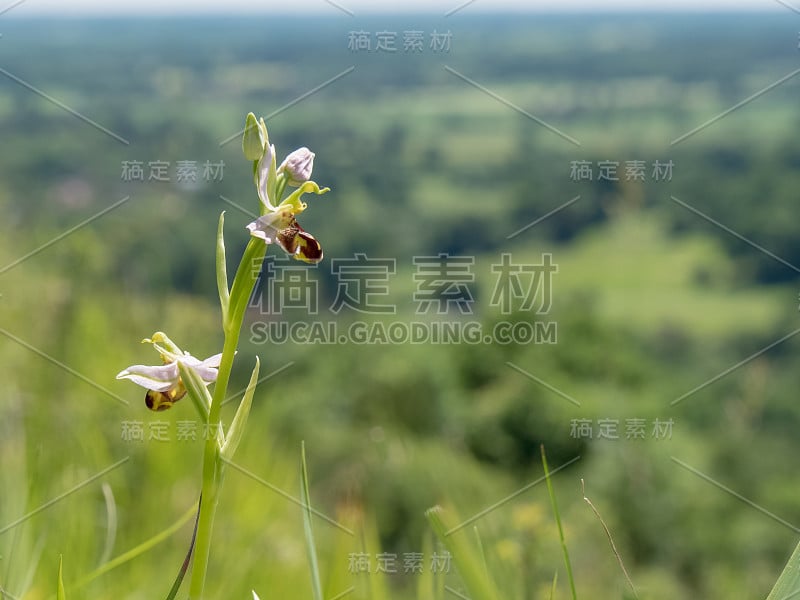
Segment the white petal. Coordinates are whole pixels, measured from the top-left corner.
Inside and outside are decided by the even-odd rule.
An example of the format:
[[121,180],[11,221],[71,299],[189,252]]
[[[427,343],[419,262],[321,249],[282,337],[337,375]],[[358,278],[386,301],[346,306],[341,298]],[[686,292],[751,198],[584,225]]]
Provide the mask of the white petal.
[[207,367],[201,364],[200,366],[193,368],[193,369],[200,377],[206,385],[216,381],[218,376],[218,368]]
[[122,371],[117,375],[116,379],[128,379],[132,381],[136,384],[147,389],[162,392],[168,390],[177,383],[179,375],[176,361],[168,364],[156,366],[134,365]]
[[291,213],[283,208],[282,210],[265,214],[260,217],[255,221],[250,223],[246,227],[250,232],[252,236],[262,239],[268,244],[275,243],[275,237],[280,230],[288,226],[291,222]]
[[219,367],[221,362],[222,353],[220,353],[207,358],[202,363],[207,367]]
[[218,354],[201,361],[194,357],[188,354],[178,359],[178,360],[196,372],[201,379],[207,384],[214,382],[218,376],[218,369],[221,359],[222,354]]
[[262,239],[265,243],[270,244],[274,242],[272,235],[268,235],[266,231],[259,229],[258,221],[253,221],[245,227],[250,231],[251,236]]

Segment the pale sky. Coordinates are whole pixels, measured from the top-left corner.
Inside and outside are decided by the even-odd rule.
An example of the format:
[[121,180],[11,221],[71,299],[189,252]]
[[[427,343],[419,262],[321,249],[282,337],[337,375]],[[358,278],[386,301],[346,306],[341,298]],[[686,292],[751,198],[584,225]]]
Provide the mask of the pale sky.
[[625,0],[473,0],[341,0],[116,0],[0,0],[0,18],[15,16],[74,15],[94,14],[98,15],[119,14],[138,15],[165,14],[260,14],[272,12],[287,13],[311,13],[347,16],[349,12],[355,15],[382,12],[402,13],[417,12],[443,14],[453,11],[452,16],[475,14],[497,11],[604,11],[631,10],[644,11],[721,10],[726,11],[745,10],[784,11],[788,18],[797,18],[800,23],[800,0],[671,0],[660,2]]

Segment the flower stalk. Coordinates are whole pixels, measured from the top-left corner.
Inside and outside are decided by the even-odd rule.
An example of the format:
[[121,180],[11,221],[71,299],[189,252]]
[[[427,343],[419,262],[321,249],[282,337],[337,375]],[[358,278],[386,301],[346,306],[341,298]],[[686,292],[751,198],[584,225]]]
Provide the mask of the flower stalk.
[[[252,237],[244,253],[231,288],[229,310],[226,319],[223,315],[223,328],[225,337],[218,375],[208,415],[209,426],[216,432],[219,428],[221,407],[224,402],[246,308],[256,282],[258,273],[253,267],[256,261],[263,259],[266,253],[267,246]],[[190,600],[198,600],[202,597],[206,573],[210,554],[213,525],[225,466],[221,453],[224,442],[217,434],[209,436],[205,442],[203,468],[202,496],[204,500],[200,508],[190,587]]]

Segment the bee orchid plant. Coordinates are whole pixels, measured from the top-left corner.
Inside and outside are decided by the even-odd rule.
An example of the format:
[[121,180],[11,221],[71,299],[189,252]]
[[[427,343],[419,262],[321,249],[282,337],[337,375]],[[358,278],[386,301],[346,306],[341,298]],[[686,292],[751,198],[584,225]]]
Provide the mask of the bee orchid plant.
[[[201,499],[198,510],[194,546],[190,549],[192,572],[189,594],[190,600],[200,600],[203,596],[205,577],[210,554],[213,523],[226,464],[233,457],[246,425],[259,373],[259,361],[257,357],[250,380],[230,427],[224,433],[220,421],[220,410],[226,395],[246,308],[259,274],[261,264],[270,244],[276,244],[295,259],[309,263],[322,261],[323,253],[320,243],[297,223],[297,216],[307,208],[302,196],[309,193],[319,195],[330,191],[310,180],[315,153],[304,147],[291,153],[277,167],[275,148],[270,142],[265,122],[250,112],[246,118],[242,147],[245,157],[253,162],[253,175],[259,201],[260,216],[246,226],[250,236],[230,288],[228,283],[224,237],[224,211],[219,218],[216,247],[216,272],[224,338],[222,352],[201,360],[184,351],[163,332],[157,332],[142,342],[151,344],[160,355],[161,365],[133,365],[120,372],[116,378],[129,380],[146,389],[145,402],[149,409],[159,411],[168,409],[185,396],[189,396],[203,420],[217,434],[207,437],[204,447]],[[184,569],[173,589],[176,595]],[[213,392],[208,389],[213,382]]]

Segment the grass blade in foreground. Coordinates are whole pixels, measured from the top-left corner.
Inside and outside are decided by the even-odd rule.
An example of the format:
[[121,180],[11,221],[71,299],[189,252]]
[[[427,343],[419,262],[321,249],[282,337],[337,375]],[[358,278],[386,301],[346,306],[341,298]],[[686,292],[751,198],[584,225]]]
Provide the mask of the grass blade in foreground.
[[58,577],[57,588],[57,600],[66,600],[66,596],[62,577],[63,555],[61,555],[59,561]]
[[185,558],[180,568],[175,581],[167,596],[166,600],[172,600],[176,597],[186,573],[190,564],[193,551],[196,539],[200,508],[202,504],[202,495],[198,502],[197,516],[195,520],[194,526],[189,548]]
[[633,597],[638,600],[638,594],[632,581],[626,569],[620,553],[617,549],[609,529],[599,512],[589,498],[586,496],[584,480],[581,479],[582,492],[584,501],[587,503],[600,522],[610,543],[612,550],[629,585],[633,594]]
[[176,532],[194,516],[196,515],[198,509],[193,505],[175,523],[159,533],[93,571],[78,581],[71,585],[71,588],[79,588],[86,585],[95,579],[141,555],[167,539]]
[[301,448],[301,496],[303,503],[303,517],[306,547],[311,571],[311,578],[314,600],[324,600],[323,596],[318,563],[312,529],[312,514],[311,510],[307,468],[305,453],[305,446],[303,441]]
[[798,544],[766,600],[787,600],[791,598],[800,598],[800,544]]
[[[376,572],[370,574],[368,581],[368,600],[391,600],[389,589],[388,575],[384,572],[376,569]],[[369,556],[376,556],[382,552],[380,544],[377,524],[372,520],[368,520],[364,526],[362,536],[362,550]]]
[[[417,578],[417,599],[423,599],[440,600],[443,595],[443,579],[439,573],[435,573],[433,569],[423,569]],[[433,544],[430,532],[426,532],[423,542],[423,556],[432,556],[433,552]]]
[[458,525],[454,522],[444,523],[445,519],[450,520],[440,506],[426,510],[426,515],[439,539],[449,551],[471,599],[476,600],[499,600],[500,596],[493,583],[489,578],[479,554],[467,539],[468,535],[464,530],[454,532],[449,535],[445,533]]
[[559,533],[569,583],[573,600],[577,600],[577,596],[572,571],[569,555],[564,536],[562,525],[555,495],[545,454],[544,445],[540,445],[542,460],[547,486]]

